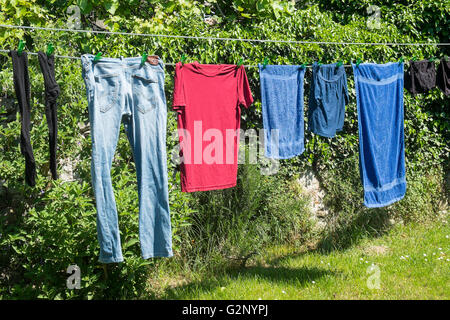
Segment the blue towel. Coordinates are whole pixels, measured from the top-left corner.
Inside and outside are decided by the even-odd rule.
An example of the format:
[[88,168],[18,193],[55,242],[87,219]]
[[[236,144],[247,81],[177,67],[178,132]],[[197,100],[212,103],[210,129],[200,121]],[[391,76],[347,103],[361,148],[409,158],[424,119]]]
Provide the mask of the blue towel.
[[308,126],[310,131],[314,133],[322,136],[331,138],[335,136],[336,132],[342,131],[344,123],[345,106],[348,102],[347,81],[345,70],[343,65],[338,67],[336,63],[332,64],[320,65],[315,61],[312,68],[312,79],[310,89],[308,112]]
[[270,158],[281,159],[291,158],[304,152],[304,88],[303,88],[305,69],[295,65],[267,65],[263,68],[262,64],[259,64],[264,134],[265,156]]
[[364,190],[364,205],[368,207],[382,207],[393,203],[403,198],[406,190],[404,143],[404,117],[403,96],[404,68],[403,63],[394,62],[385,64],[365,63],[358,66],[352,64],[355,77],[355,83],[358,113],[360,174]]

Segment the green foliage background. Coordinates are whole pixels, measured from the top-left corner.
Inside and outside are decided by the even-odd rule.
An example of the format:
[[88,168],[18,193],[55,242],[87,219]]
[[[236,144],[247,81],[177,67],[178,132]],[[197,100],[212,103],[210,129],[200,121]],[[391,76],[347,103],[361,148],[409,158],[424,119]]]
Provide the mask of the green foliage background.
[[[352,72],[348,68],[350,103],[347,107],[344,131],[333,139],[322,138],[306,132],[306,151],[301,156],[281,162],[280,172],[274,176],[261,176],[258,165],[240,165],[237,188],[184,195],[179,189],[179,176],[169,158],[169,188],[175,257],[170,259],[141,260],[138,238],[138,211],[134,164],[126,137],[121,133],[112,170],[125,262],[119,265],[103,266],[97,263],[98,245],[96,236],[95,205],[90,179],[90,140],[86,99],[79,61],[63,59],[56,60],[56,78],[61,88],[59,100],[59,143],[58,158],[73,166],[73,181],[51,180],[49,175],[47,129],[44,108],[43,80],[36,57],[29,56],[33,107],[31,139],[38,168],[37,186],[31,189],[23,183],[24,162],[19,149],[20,119],[16,105],[10,58],[5,54],[0,56],[0,81],[2,88],[0,117],[0,298],[105,298],[109,299],[153,297],[148,278],[169,270],[184,272],[210,272],[229,265],[229,257],[246,256],[276,242],[291,242],[299,247],[316,241],[322,251],[345,248],[364,236],[381,234],[389,227],[388,219],[423,221],[434,218],[446,205],[445,177],[448,170],[449,146],[449,101],[437,88],[425,95],[411,96],[405,92],[405,128],[408,189],[405,199],[387,208],[368,210],[362,206],[362,188],[359,181],[357,119]],[[80,8],[81,28],[128,32],[263,39],[368,42],[448,42],[450,8],[448,1],[316,1],[234,0],[193,1],[85,0],[72,1],[54,0],[0,0],[0,24],[27,25],[66,28],[70,17],[66,9],[75,4]],[[57,54],[74,56],[100,52],[109,57],[141,55],[144,51],[158,55],[166,62],[176,62],[184,52],[189,62],[197,60],[202,63],[236,63],[242,56],[245,64],[258,64],[267,56],[271,64],[298,64],[320,60],[324,63],[360,60],[383,63],[400,59],[440,57],[450,52],[443,46],[374,46],[258,43],[56,32],[0,28],[0,49],[16,48],[19,39],[26,39],[26,51],[46,50],[47,43],[52,42]],[[318,232],[309,216],[307,201],[294,179],[307,170],[313,170],[326,192],[326,203],[330,209],[325,230]],[[248,67],[247,74],[256,100],[253,107],[242,112],[242,128],[262,128],[258,70]],[[66,267],[76,263],[82,271],[82,290],[66,290]],[[381,11],[381,28],[373,30],[367,28],[367,7],[371,4],[379,6]],[[169,112],[167,149],[170,156],[176,144],[176,116]],[[173,85],[173,67],[167,65],[166,92],[170,108]],[[308,72],[305,92],[309,91]]]

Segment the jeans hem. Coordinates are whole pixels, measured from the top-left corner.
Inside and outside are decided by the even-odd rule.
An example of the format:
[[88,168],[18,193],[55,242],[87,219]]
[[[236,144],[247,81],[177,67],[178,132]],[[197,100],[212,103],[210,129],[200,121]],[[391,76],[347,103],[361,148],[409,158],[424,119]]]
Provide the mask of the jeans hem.
[[142,255],[143,260],[144,259],[147,259],[157,257],[171,257],[173,256],[173,252],[171,251],[167,252],[156,252],[149,254]]
[[109,263],[119,263],[124,261],[123,257],[118,257],[120,258],[115,258],[105,259],[99,258],[99,262],[102,263],[106,264]]

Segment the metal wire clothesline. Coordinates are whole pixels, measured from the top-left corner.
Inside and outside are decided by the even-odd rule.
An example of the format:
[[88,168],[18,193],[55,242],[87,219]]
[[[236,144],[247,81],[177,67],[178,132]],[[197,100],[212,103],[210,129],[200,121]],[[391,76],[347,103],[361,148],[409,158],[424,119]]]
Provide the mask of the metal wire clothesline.
[[[61,28],[54,28],[30,26],[4,25],[0,23],[0,27],[6,28],[21,29],[56,31],[68,32],[91,33],[101,34],[122,35],[130,36],[153,37],[180,38],[185,39],[208,40],[235,41],[269,43],[309,44],[341,45],[367,45],[412,46],[425,46],[429,45],[440,46],[448,46],[450,43],[376,43],[354,42],[338,42],[316,41],[285,40],[259,39],[248,39],[221,37],[188,36],[159,34],[136,33],[118,32],[98,30],[73,29]],[[58,58],[62,58],[80,60],[80,57],[57,55],[53,55]],[[244,65],[244,67],[258,67],[258,65]],[[164,63],[168,66],[173,66],[177,63]],[[0,49],[0,52],[8,53],[9,51],[4,49]],[[28,54],[35,56],[38,54],[34,52],[28,52]],[[347,64],[343,67],[351,67],[351,64]],[[313,66],[305,66],[309,68]]]
[[[53,55],[57,58],[64,58],[68,59],[81,60],[81,58],[79,57],[70,56],[58,55]],[[243,65],[244,67],[249,68],[258,67],[258,65]],[[27,50],[27,54],[34,56],[37,56],[38,54],[39,53],[32,52],[28,52]],[[164,65],[169,66],[174,66],[177,64],[175,63],[164,63]],[[0,48],[0,52],[7,53],[9,53],[9,50],[1,49]],[[351,65],[342,65],[345,67],[351,67]],[[313,66],[307,65],[309,66],[305,66],[306,68],[310,68]]]
[[59,28],[38,27],[34,26],[28,26],[6,25],[0,24],[0,27],[8,28],[41,30],[70,32],[93,33],[101,34],[122,35],[130,36],[153,37],[182,38],[188,39],[205,40],[237,41],[250,42],[284,43],[299,44],[320,44],[343,45],[387,45],[410,46],[424,46],[429,45],[446,46],[450,45],[450,43],[376,43],[354,42],[335,42],[319,41],[285,40],[259,39],[232,38],[226,37],[216,37],[194,36],[171,35],[161,34],[133,33],[96,30],[75,29]]

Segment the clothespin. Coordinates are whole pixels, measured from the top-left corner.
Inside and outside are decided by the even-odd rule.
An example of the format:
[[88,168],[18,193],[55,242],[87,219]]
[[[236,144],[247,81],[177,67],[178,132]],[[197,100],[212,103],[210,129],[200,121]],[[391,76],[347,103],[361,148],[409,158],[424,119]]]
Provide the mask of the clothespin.
[[25,47],[25,42],[22,40],[19,41],[18,50],[18,55],[21,55],[23,51],[23,50]]
[[357,68],[362,61],[361,59],[358,59],[357,58],[356,63]]
[[101,58],[102,53],[100,52],[99,52],[95,55],[94,60],[94,62],[99,61]]
[[322,64],[320,60],[317,62],[318,66],[321,66]]
[[336,66],[337,67],[339,67],[343,65],[343,63],[340,59],[340,62],[339,60]]
[[243,66],[243,58],[240,58],[239,62],[237,63],[236,68],[239,68],[242,64]]
[[412,61],[416,61],[417,59],[417,57],[415,56],[413,56]]
[[308,64],[306,63],[302,63],[304,64],[300,65],[300,69],[301,67],[303,69],[304,67],[305,69]]
[[181,63],[184,65],[186,58],[185,54],[183,53],[181,57]]
[[49,56],[53,53],[54,49],[53,45],[51,44],[53,43],[48,43],[47,48],[47,53],[46,51],[47,56]]
[[141,59],[141,65],[144,65],[146,60],[147,60],[148,54],[145,52],[144,52]]
[[429,60],[429,62],[431,62],[435,61],[436,57],[431,57]]
[[401,56],[398,63],[400,64],[404,62],[404,60],[403,56]]
[[265,68],[269,61],[267,57],[265,57],[263,63],[263,70]]

